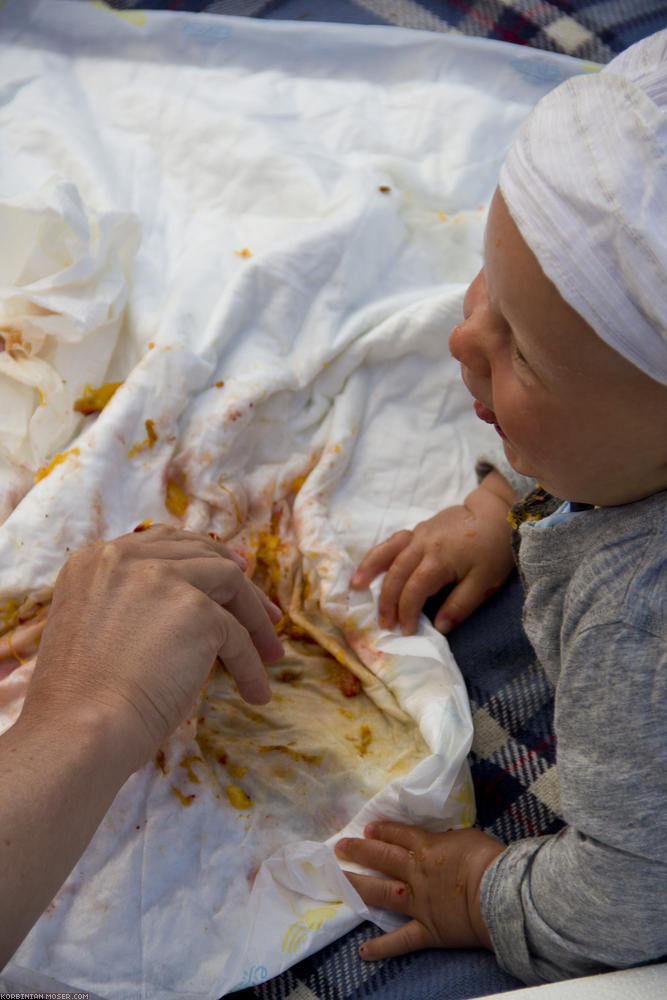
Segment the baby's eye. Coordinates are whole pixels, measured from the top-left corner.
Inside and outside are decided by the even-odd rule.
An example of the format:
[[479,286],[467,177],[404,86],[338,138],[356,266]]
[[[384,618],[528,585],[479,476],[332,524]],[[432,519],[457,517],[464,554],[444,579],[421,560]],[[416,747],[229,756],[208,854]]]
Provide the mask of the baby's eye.
[[514,343],[512,346],[512,356],[515,361],[523,365],[529,364],[517,346]]

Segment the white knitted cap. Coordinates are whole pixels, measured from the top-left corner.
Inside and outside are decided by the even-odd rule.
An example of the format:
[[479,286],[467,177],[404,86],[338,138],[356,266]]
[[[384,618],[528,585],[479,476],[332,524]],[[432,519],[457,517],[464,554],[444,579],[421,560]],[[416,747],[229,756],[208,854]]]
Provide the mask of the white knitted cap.
[[667,385],[667,29],[644,39],[611,61],[601,72],[572,77],[541,100],[520,131],[501,168],[499,186],[510,213],[525,240],[560,293],[606,343],[653,378]]

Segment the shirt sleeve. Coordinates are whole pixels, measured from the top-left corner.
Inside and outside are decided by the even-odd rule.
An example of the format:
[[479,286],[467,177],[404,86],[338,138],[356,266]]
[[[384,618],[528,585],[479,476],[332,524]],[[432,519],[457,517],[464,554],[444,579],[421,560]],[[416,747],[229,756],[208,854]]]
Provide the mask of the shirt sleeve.
[[528,839],[511,844],[493,863],[482,878],[481,909],[500,965],[529,985],[632,966],[664,957],[667,952],[667,828],[665,817],[667,746],[664,705],[667,697],[667,651],[664,637],[616,622],[584,629],[565,652],[556,698],[557,763],[563,810],[568,825],[555,835]]

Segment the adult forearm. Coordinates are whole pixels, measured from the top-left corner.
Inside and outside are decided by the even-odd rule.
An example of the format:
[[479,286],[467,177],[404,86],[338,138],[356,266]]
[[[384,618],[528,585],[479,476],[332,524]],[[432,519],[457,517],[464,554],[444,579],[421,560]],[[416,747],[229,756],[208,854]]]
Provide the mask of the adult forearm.
[[0,737],[0,884],[2,891],[0,910],[0,969],[4,966],[63,883],[81,855],[128,774],[128,769],[121,756],[109,751],[109,741],[103,720],[89,710],[66,719],[41,720],[24,715]]

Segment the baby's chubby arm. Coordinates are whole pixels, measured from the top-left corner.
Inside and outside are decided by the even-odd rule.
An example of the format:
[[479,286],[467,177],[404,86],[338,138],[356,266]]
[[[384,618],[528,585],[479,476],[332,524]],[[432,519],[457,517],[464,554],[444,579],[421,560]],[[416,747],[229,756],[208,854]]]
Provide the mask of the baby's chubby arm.
[[392,822],[373,822],[366,827],[364,839],[349,838],[338,842],[336,852],[339,859],[360,864],[383,874],[369,876],[346,871],[346,876],[367,905],[392,911],[411,918],[395,930],[366,942],[360,948],[361,957],[368,960],[383,959],[430,947],[459,948],[492,948],[490,937],[482,916],[480,904],[480,888],[483,874],[495,858],[504,851],[504,846],[477,829],[453,830],[442,833],[431,833],[420,828]]
[[435,616],[434,625],[445,634],[466,618],[505,581],[512,568],[511,531],[506,515],[517,497],[512,485],[496,470],[491,470],[476,489],[465,498],[462,504],[447,508],[411,530],[399,531],[367,553],[350,581],[352,589],[364,589],[379,574],[386,571],[381,590],[378,609],[380,626],[392,629],[398,623],[405,635],[414,633],[425,601],[448,584],[455,584]]

